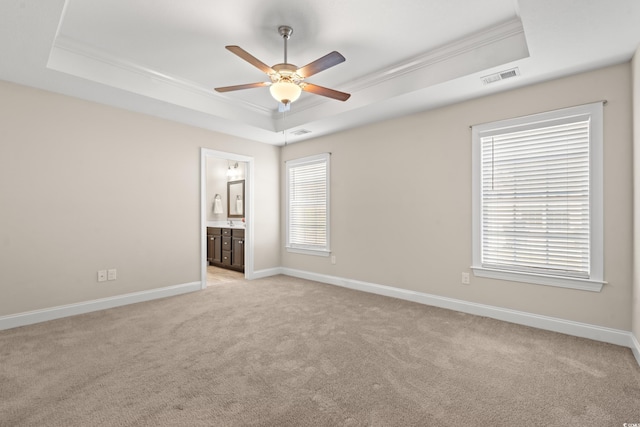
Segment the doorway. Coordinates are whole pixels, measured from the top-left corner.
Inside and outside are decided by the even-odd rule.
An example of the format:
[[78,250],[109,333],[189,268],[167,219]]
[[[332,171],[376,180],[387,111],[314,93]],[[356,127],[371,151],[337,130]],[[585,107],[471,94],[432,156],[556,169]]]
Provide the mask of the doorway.
[[[207,281],[214,283],[227,280],[232,273],[239,274],[243,273],[231,272],[225,273],[223,269],[209,268],[209,263],[207,259],[207,227],[215,227],[226,226],[244,229],[244,277],[248,279],[253,278],[254,259],[253,252],[254,245],[253,222],[253,202],[254,198],[253,183],[253,169],[254,165],[252,157],[208,149],[201,147],[201,171],[200,175],[201,217],[200,235],[201,249],[201,289],[207,288]],[[242,204],[237,204],[238,194],[232,194],[234,200],[232,204],[229,200],[229,184],[243,182],[243,199]],[[238,207],[242,205],[242,212],[237,211]]]

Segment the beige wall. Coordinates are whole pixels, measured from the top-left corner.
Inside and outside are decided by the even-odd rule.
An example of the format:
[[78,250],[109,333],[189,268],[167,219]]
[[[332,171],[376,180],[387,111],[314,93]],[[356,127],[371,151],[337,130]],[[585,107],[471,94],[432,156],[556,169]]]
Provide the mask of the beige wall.
[[[207,221],[228,221],[228,187],[227,185],[229,181],[246,180],[246,173],[247,163],[240,161],[231,161],[224,157],[206,156],[206,207]],[[220,202],[222,209],[222,213],[216,214],[213,211],[214,200],[216,195],[220,195]],[[230,164],[237,164],[237,168],[233,168],[233,176],[228,176],[227,172]],[[245,193],[245,197],[250,196]],[[274,168],[278,166],[274,164]]]
[[640,46],[636,51],[632,64],[633,110],[634,148],[633,152],[634,164],[634,223],[633,280],[632,313],[633,313],[632,328],[632,332],[637,340],[640,342]]
[[[338,264],[332,266],[328,258],[282,252],[283,266],[318,273],[402,288],[431,294],[625,330],[631,330],[632,260],[632,181],[631,70],[629,62],[620,65],[511,91],[288,146],[283,149],[283,160],[324,152],[331,152],[331,244]],[[605,121],[604,195],[605,279],[609,282],[600,293],[471,277],[471,285],[461,285],[461,272],[468,272],[471,264],[471,142],[470,125],[598,101],[609,101],[604,109]]]
[[[255,158],[255,271],[279,266],[279,148],[236,138],[148,116],[0,81],[0,294],[0,316],[157,288],[200,281],[200,147],[251,156]],[[117,268],[119,280],[97,284],[96,271],[109,268]]]
[[[206,157],[206,203],[207,221],[223,221],[227,219],[227,206],[226,202],[227,184],[227,175],[226,173],[228,161],[224,159],[215,157]],[[214,214],[213,209],[214,200],[216,195],[220,195],[220,203],[222,207],[222,213]]]
[[[625,330],[640,334],[639,283],[632,280],[632,261],[632,68],[628,63],[380,123],[289,146],[282,149],[60,95],[0,81],[0,225],[0,316],[199,280],[199,147],[252,156],[255,160],[255,271],[283,266]],[[471,161],[470,125],[591,102],[608,99],[605,111],[605,277],[608,282],[601,294],[473,277],[470,286],[460,285],[460,272],[468,272],[471,261]],[[283,201],[279,200],[283,182],[281,161],[327,151],[332,152],[332,248],[338,264],[332,266],[329,258],[290,254],[280,249]],[[96,283],[96,270],[118,268],[118,281]],[[633,69],[637,105],[639,72]]]

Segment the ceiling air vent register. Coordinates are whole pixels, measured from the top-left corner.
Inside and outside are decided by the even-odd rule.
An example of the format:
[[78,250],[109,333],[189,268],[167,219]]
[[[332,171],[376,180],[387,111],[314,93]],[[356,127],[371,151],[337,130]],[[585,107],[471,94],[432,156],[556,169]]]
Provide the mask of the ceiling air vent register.
[[483,84],[485,85],[497,82],[506,79],[518,76],[521,74],[517,67],[515,68],[503,71],[493,74],[487,76],[481,77]]

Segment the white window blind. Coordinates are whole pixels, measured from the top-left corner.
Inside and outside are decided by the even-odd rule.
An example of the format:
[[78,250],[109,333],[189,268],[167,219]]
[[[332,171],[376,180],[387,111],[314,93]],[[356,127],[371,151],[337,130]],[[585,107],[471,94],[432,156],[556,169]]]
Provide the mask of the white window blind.
[[589,247],[589,120],[516,132],[482,137],[482,266],[489,267],[589,278]]
[[286,162],[287,184],[287,245],[288,249],[303,251],[310,253],[318,252],[328,254],[329,248],[329,153]]
[[602,104],[598,103],[476,126],[473,127],[474,180],[473,185],[473,271],[479,276],[599,291],[603,283],[602,212]]

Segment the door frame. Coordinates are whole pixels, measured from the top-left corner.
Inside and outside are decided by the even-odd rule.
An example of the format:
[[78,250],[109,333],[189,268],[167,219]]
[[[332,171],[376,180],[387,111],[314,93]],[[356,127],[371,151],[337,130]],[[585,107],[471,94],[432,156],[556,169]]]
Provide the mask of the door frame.
[[206,189],[206,159],[212,157],[226,160],[243,162],[247,163],[245,181],[245,279],[252,279],[254,275],[254,191],[254,158],[249,156],[215,150],[201,147],[200,152],[200,250],[201,276],[201,289],[207,288],[207,245],[206,234],[207,222]]

